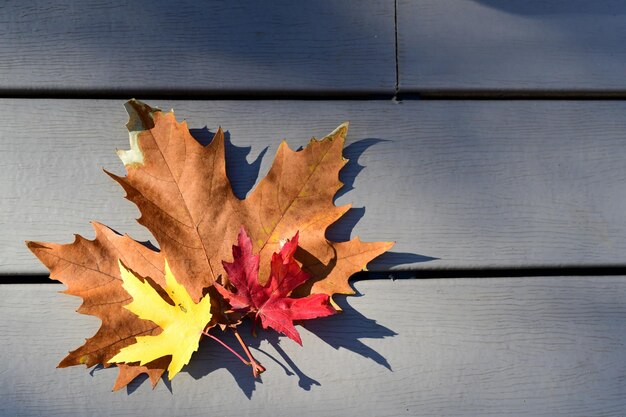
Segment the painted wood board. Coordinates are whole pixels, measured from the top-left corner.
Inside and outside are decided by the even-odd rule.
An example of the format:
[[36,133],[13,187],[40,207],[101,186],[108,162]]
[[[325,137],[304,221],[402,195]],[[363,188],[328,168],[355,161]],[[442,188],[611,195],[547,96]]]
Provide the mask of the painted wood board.
[[626,16],[626,2],[603,0],[591,2],[582,0],[528,1],[493,0],[398,0],[399,87],[401,92],[469,92],[473,91],[526,93],[531,92],[555,92],[565,94],[626,91],[626,50],[623,46],[626,38],[626,27],[623,23]]
[[[626,104],[622,102],[508,101],[344,101],[159,101],[151,104],[175,108],[178,119],[187,118],[193,134],[206,143],[219,125],[228,131],[227,169],[238,196],[243,197],[267,171],[279,142],[285,137],[293,148],[306,145],[312,135],[321,137],[345,120],[352,121],[344,156],[351,160],[340,178],[348,185],[338,193],[337,204],[353,203],[353,210],[327,233],[336,242],[359,235],[364,241],[396,240],[393,252],[371,263],[370,270],[411,269],[494,268],[624,265],[626,247]],[[127,119],[121,100],[18,100],[0,100],[0,191],[1,195],[0,271],[4,274],[31,274],[48,272],[24,246],[24,240],[72,242],[74,232],[93,238],[90,220],[96,220],[142,241],[153,237],[134,220],[140,215],[136,207],[123,198],[125,192],[102,171],[102,167],[122,175],[123,167],[113,150],[128,147],[128,135],[123,125]]]
[[321,0],[302,2],[278,1],[269,6],[260,2],[174,1],[157,0],[150,3],[100,0],[47,2],[10,0],[1,3],[0,11],[0,92],[61,94],[142,92],[188,94],[326,93],[393,93],[395,86],[394,2],[368,0],[359,4]]
[[260,382],[253,382],[248,369],[217,344],[204,340],[192,363],[168,385],[161,381],[153,392],[147,382],[132,384],[128,391],[110,392],[117,372],[113,369],[90,371],[82,367],[54,369],[59,360],[98,328],[98,319],[73,313],[80,299],[57,293],[61,285],[5,285],[0,303],[0,333],[5,341],[0,353],[0,414],[9,416],[123,416],[137,414],[159,416],[184,415],[262,416],[279,415],[324,416],[411,416],[415,415],[478,416],[622,416],[626,411],[626,347],[626,278],[620,277],[546,277],[526,278],[358,281],[355,286],[362,296],[340,300],[346,311],[341,315],[309,323],[302,329],[303,347],[281,337],[252,341],[253,351],[268,369]]

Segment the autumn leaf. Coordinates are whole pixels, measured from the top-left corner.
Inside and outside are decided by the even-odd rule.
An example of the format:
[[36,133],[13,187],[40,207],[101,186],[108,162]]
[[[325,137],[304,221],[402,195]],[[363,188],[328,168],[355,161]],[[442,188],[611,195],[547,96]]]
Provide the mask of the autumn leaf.
[[238,199],[233,192],[226,174],[223,131],[219,128],[209,146],[203,146],[190,135],[185,121],[178,123],[172,112],[162,112],[133,99],[126,104],[130,115],[131,150],[119,152],[127,171],[125,178],[110,174],[126,191],[126,198],[135,203],[142,214],[138,221],[152,232],[176,276],[184,277],[182,282],[196,301],[201,297],[203,289],[225,273],[221,260],[231,259],[230,246],[235,240],[240,226],[244,226],[252,242],[254,252],[260,255],[260,279],[263,284],[269,277],[270,259],[280,248],[280,242],[300,231],[300,249],[296,257],[313,277],[313,282],[307,289],[310,293],[337,294],[352,294],[348,279],[354,273],[364,269],[369,261],[389,249],[393,242],[363,243],[357,238],[347,242],[332,242],[325,238],[326,229],[346,212],[351,206],[334,206],[333,197],[342,184],[339,180],[339,171],[348,161],[341,156],[349,124],[343,124],[321,140],[312,139],[302,151],[292,151],[284,141],[280,145],[270,170],[245,200]]
[[216,282],[216,288],[236,310],[244,310],[260,320],[263,328],[271,328],[284,334],[301,345],[302,341],[299,334],[293,324],[293,320],[302,320],[328,316],[337,312],[329,303],[329,296],[325,294],[316,294],[301,298],[292,298],[288,296],[293,290],[308,280],[310,276],[302,270],[294,259],[294,255],[298,246],[299,236],[297,232],[293,238],[286,242],[279,252],[272,255],[269,280],[263,285],[259,282],[259,264],[260,256],[253,254],[252,242],[242,227],[238,237],[238,246],[234,245],[232,249],[234,261],[230,263],[224,262],[224,267],[228,274],[229,279],[236,292],[231,292]]
[[[107,367],[109,360],[122,348],[133,342],[135,336],[158,335],[162,330],[152,322],[140,319],[122,306],[130,302],[130,295],[123,289],[117,259],[132,266],[139,275],[153,277],[157,285],[164,285],[162,269],[164,262],[160,254],[135,241],[126,235],[120,236],[102,224],[92,222],[95,232],[95,240],[89,240],[77,235],[73,243],[62,245],[53,243],[27,242],[29,248],[50,271],[50,277],[65,284],[67,288],[64,293],[84,298],[77,312],[99,317],[103,323],[94,336],[86,340],[85,344],[68,354],[58,366],[62,368],[82,364],[90,367],[100,363]],[[157,383],[163,373],[168,361],[162,361],[146,366],[121,366],[115,388],[120,389],[141,373],[147,373],[153,385]]]
[[211,318],[211,301],[209,297],[202,298],[198,304],[194,303],[185,288],[177,282],[166,261],[165,266],[165,291],[173,303],[168,303],[147,281],[143,280],[125,267],[120,260],[119,266],[124,288],[134,299],[124,307],[142,319],[151,321],[163,329],[162,333],[154,336],[137,336],[135,343],[121,349],[108,363],[121,363],[138,362],[143,365],[164,357],[172,355],[168,370],[168,376],[170,380],[188,363],[192,355],[198,348],[201,336]]

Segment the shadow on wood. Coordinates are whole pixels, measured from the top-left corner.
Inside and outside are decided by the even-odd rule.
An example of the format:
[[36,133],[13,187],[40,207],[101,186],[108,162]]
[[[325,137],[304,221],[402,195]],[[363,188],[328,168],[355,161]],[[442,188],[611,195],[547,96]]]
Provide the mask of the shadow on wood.
[[[337,350],[341,348],[355,353],[369,359],[391,371],[391,366],[384,356],[367,345],[360,339],[379,339],[396,336],[396,332],[377,323],[375,319],[368,318],[352,307],[348,302],[349,298],[342,296],[335,296],[335,301],[339,304],[343,311],[336,315],[322,319],[304,323],[306,328],[325,342]],[[357,291],[357,298],[362,295]]]
[[597,1],[591,2],[583,0],[576,0],[545,2],[504,2],[500,0],[474,0],[479,3],[491,8],[504,11],[508,13],[531,16],[564,14],[571,15],[607,15],[616,16],[626,14],[626,4],[620,4],[620,2],[610,1]]
[[[354,183],[357,176],[366,166],[358,164],[359,157],[370,147],[378,143],[385,142],[389,142],[388,140],[373,138],[367,138],[354,142],[344,148],[343,155],[349,161],[341,170],[339,174],[339,178],[343,185],[337,192],[333,200],[336,204],[337,199],[354,189]],[[347,241],[351,239],[352,230],[365,213],[365,207],[353,207],[327,229],[326,236],[329,239],[335,241]]]
[[[279,368],[267,366],[272,362],[278,365],[288,376],[297,378],[297,384],[302,390],[309,391],[314,386],[322,386],[325,382],[313,375],[307,375],[289,355],[288,351],[292,349],[310,349],[314,354],[316,346],[312,340],[305,341],[303,347],[299,347],[292,341],[272,330],[257,329],[257,337],[251,336],[251,327],[249,320],[238,327],[240,333],[256,358],[268,368],[268,372],[255,381],[252,375],[251,368],[241,362],[225,349],[209,339],[204,338],[189,364],[182,371],[187,372],[196,380],[208,376],[224,367],[231,375],[243,393],[251,399],[257,383],[263,383],[263,378],[270,378]],[[391,371],[391,366],[385,357],[364,342],[368,339],[380,339],[398,335],[395,331],[381,325],[352,308],[345,299],[338,300],[344,312],[334,316],[304,322],[304,328],[335,349],[344,349],[369,359]],[[240,352],[241,348],[230,331],[222,332],[213,328],[213,333],[234,350]],[[132,394],[142,382],[146,382],[147,378],[139,377],[128,386],[127,393]],[[172,386],[164,375],[163,380],[171,392]]]

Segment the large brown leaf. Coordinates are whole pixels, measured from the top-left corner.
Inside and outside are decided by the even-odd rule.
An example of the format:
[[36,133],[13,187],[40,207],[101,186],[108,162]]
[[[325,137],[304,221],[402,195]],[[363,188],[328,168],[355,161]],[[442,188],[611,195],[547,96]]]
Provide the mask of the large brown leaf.
[[125,188],[128,199],[137,205],[142,214],[139,222],[152,232],[176,276],[186,277],[185,285],[196,302],[202,295],[203,289],[225,273],[220,261],[232,260],[231,247],[241,226],[247,230],[253,244],[253,250],[261,256],[260,282],[267,282],[271,255],[279,251],[281,242],[300,232],[300,247],[306,256],[298,258],[305,269],[314,276],[315,283],[309,287],[311,292],[329,294],[353,294],[347,280],[353,273],[363,269],[369,261],[389,249],[393,242],[362,243],[358,238],[348,242],[334,243],[325,238],[326,229],[346,212],[351,206],[334,206],[333,197],[342,184],[339,179],[339,171],[348,161],[341,156],[349,124],[343,124],[319,141],[313,138],[303,150],[293,152],[283,140],[267,175],[245,200],[237,199],[226,175],[223,131],[218,130],[210,144],[202,147],[189,133],[186,122],[178,123],[172,111],[165,113],[132,99],[127,105],[130,116],[131,150],[119,152],[127,170],[125,178],[109,174]]

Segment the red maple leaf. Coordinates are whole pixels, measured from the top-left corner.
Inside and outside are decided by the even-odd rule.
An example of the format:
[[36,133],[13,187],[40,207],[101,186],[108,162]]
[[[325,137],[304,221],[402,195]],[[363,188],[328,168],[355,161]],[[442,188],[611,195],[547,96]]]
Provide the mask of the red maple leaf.
[[232,249],[234,262],[223,262],[224,268],[228,275],[230,284],[237,292],[232,292],[216,282],[215,287],[229,303],[234,310],[241,311],[254,316],[255,319],[259,319],[264,329],[270,327],[284,334],[301,345],[302,343],[300,336],[293,324],[293,320],[302,320],[328,316],[337,312],[330,304],[328,294],[313,294],[303,298],[293,298],[289,297],[290,292],[304,283],[311,277],[308,273],[304,272],[294,258],[294,254],[298,246],[298,231],[292,239],[285,243],[279,252],[272,255],[269,280],[263,286],[259,282],[259,270],[260,256],[252,252],[252,243],[243,226],[238,235],[238,245],[233,245]]

